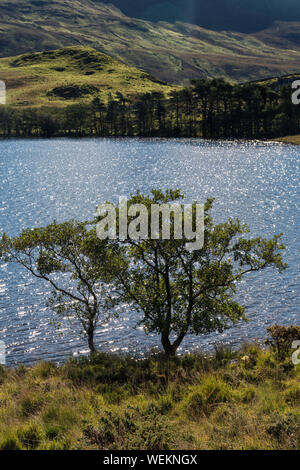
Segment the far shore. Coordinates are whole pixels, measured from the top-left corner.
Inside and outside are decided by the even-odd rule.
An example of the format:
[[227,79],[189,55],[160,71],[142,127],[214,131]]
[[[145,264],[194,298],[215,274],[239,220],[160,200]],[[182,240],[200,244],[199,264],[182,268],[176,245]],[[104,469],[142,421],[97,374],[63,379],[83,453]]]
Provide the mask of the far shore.
[[295,135],[293,136],[287,136],[279,138],[273,139],[275,141],[285,143],[287,144],[300,145],[300,135]]

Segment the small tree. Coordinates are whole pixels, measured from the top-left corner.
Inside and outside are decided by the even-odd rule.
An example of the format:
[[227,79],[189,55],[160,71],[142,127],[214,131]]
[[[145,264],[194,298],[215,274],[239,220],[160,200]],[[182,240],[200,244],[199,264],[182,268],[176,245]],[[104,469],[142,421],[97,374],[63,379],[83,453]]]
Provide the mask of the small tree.
[[77,318],[81,325],[83,332],[87,335],[90,352],[95,354],[94,333],[100,320],[105,321],[107,317],[107,304],[108,298],[106,284],[109,280],[107,265],[113,266],[112,252],[107,243],[98,239],[94,228],[89,229],[88,224],[72,220],[67,222],[59,224],[55,222],[44,228],[38,228],[31,230],[25,230],[17,237],[12,239],[4,234],[0,246],[0,254],[6,261],[17,263],[29,271],[32,275],[49,283],[53,289],[49,302],[55,312],[65,318]]
[[[238,281],[246,274],[260,271],[272,266],[281,271],[286,267],[279,252],[285,248],[281,241],[281,236],[277,235],[269,240],[259,237],[252,239],[241,237],[249,232],[248,227],[237,220],[229,219],[226,223],[214,225],[211,215],[213,200],[209,198],[205,205],[205,242],[202,250],[191,252],[186,250],[187,239],[157,240],[126,240],[123,244],[123,255],[128,262],[115,272],[116,284],[124,299],[131,302],[143,315],[141,322],[147,332],[155,332],[160,335],[163,348],[167,356],[175,355],[187,333],[199,335],[216,331],[221,332],[241,319],[245,319],[244,308],[234,300]],[[140,194],[134,195],[128,203],[128,208],[133,204],[144,204],[150,213],[151,204],[164,204],[176,201],[182,201],[183,195],[178,191],[152,191],[151,197]],[[151,232],[151,222],[149,218],[149,236]],[[174,220],[171,233],[174,233]]]

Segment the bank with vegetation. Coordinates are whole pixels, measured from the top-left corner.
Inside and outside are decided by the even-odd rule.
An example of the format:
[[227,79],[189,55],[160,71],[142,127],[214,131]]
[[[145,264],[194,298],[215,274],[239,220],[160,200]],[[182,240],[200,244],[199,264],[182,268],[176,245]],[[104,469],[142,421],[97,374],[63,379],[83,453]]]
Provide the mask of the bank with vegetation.
[[300,135],[294,135],[292,136],[287,136],[276,139],[276,141],[281,142],[286,144],[299,145],[300,145]]
[[191,354],[167,360],[162,356],[150,356],[143,360],[107,354],[99,354],[93,357],[70,360],[61,366],[51,363],[41,363],[31,367],[20,366],[14,370],[0,369],[0,450],[63,449],[129,449],[133,450],[204,449],[292,449],[300,449],[300,365],[293,365],[289,340],[292,334],[300,335],[299,328],[292,328],[269,331],[273,337],[268,348],[253,344],[244,345],[237,353],[225,348],[217,348],[214,355]]

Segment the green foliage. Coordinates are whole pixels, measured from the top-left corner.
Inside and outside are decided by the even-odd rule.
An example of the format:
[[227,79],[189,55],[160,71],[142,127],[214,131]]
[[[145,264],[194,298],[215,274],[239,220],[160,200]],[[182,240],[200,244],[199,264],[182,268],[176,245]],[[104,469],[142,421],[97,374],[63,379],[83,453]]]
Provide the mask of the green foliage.
[[62,433],[63,433],[64,429],[62,429],[60,425],[56,423],[51,423],[53,422],[48,423],[46,422],[45,426],[45,430],[46,438],[50,440],[50,441],[54,441],[54,443],[60,438]]
[[284,393],[284,397],[287,403],[296,405],[300,405],[300,384],[294,384]]
[[12,451],[16,451],[23,450],[25,449],[21,442],[20,441],[17,436],[13,435],[10,435],[9,432],[7,436],[6,436],[1,440],[0,441],[0,450]]
[[[138,240],[126,239],[124,243],[120,242],[119,255],[123,262],[117,266],[114,276],[118,291],[122,293],[121,299],[132,303],[143,315],[141,322],[146,332],[154,332],[160,335],[163,348],[167,356],[174,355],[188,332],[197,335],[217,331],[221,332],[245,317],[243,307],[234,300],[237,284],[246,274],[260,271],[270,267],[283,271],[286,266],[283,262],[281,253],[284,247],[278,234],[269,240],[258,237],[251,240],[248,235],[249,229],[238,220],[231,219],[221,224],[214,224],[211,214],[213,199],[208,199],[205,205],[205,238],[203,248],[188,252],[186,245],[189,240],[184,236],[179,241],[175,236],[175,219],[172,213],[170,239],[162,239],[162,225],[160,225],[159,240],[151,235],[151,206],[159,204],[172,204],[176,202],[181,209],[181,223],[187,222],[187,217],[183,212],[183,196],[179,190],[153,190],[150,196],[138,193],[128,201],[127,213],[133,204],[143,204],[148,210],[149,217],[147,233]],[[193,206],[193,216],[195,221],[196,202]],[[171,342],[172,335],[176,339]]]
[[97,428],[89,426],[84,431],[86,438],[100,449],[116,449],[116,444],[124,450],[169,450],[174,441],[174,437],[165,418],[160,413],[155,405],[151,405],[144,410],[133,409],[121,414],[110,412],[102,416]]
[[33,450],[37,449],[45,437],[43,429],[39,424],[34,422],[29,423],[22,426],[17,429],[17,434],[18,438],[24,447],[28,450]]
[[186,410],[189,416],[195,419],[198,419],[202,413],[211,413],[216,405],[227,402],[231,401],[234,397],[234,393],[231,387],[225,382],[216,377],[212,376],[204,380],[204,382],[196,389],[198,390],[192,392],[186,401]]
[[32,396],[24,396],[22,399],[20,404],[21,412],[24,417],[28,417],[35,414],[40,411],[44,403],[44,400],[39,396],[40,397]]
[[174,441],[174,435],[166,419],[151,405],[146,411],[141,413],[140,418],[135,433],[131,436],[127,445],[128,449],[137,450],[170,450]]
[[55,88],[47,93],[47,96],[51,96],[58,97],[69,100],[72,99],[76,99],[80,98],[85,95],[94,95],[99,93],[99,89],[97,87],[90,85],[76,85],[73,84],[69,85],[63,85]]
[[31,375],[36,378],[41,378],[45,379],[55,375],[55,374],[57,370],[57,366],[55,363],[51,362],[42,362],[35,366],[33,370]]
[[300,443],[300,430],[299,423],[300,415],[297,413],[286,413],[284,414],[276,414],[273,418],[272,422],[267,429],[267,432],[278,442],[279,446],[283,449],[287,447],[291,449],[299,449]]
[[[107,308],[107,295],[105,287],[110,280],[109,272],[114,263],[111,250],[107,247],[107,243],[102,241],[97,237],[95,228],[90,228],[89,224],[72,220],[58,225],[56,221],[44,228],[36,228],[32,230],[25,230],[17,237],[11,239],[4,234],[0,244],[0,253],[7,261],[17,263],[29,271],[32,275],[49,283],[53,290],[52,295],[49,300],[49,304],[57,314],[65,318],[76,319],[87,338],[91,354],[96,351],[94,343],[94,331],[99,322],[105,322],[109,315]],[[41,373],[50,374],[49,370],[40,365]],[[58,272],[66,275],[57,277]]]
[[53,404],[51,403],[42,410],[41,415],[42,420],[45,426],[46,433],[50,434],[53,437],[57,437],[53,435],[57,432],[57,434],[66,432],[67,429],[71,427],[78,422],[78,418],[71,406],[66,407],[64,403],[59,403]]
[[255,399],[256,395],[255,389],[254,387],[250,387],[248,388],[247,388],[241,392],[240,398],[242,402],[247,404],[252,402]]
[[0,365],[0,386],[1,384],[4,380],[6,376],[6,370],[4,366],[2,365]]
[[1,442],[0,443],[0,450],[13,451],[25,450],[21,443],[17,437],[7,437]]
[[50,451],[55,451],[70,450],[70,441],[69,441],[65,439],[62,439],[58,440],[54,440],[48,443],[44,446],[43,445],[43,450]]

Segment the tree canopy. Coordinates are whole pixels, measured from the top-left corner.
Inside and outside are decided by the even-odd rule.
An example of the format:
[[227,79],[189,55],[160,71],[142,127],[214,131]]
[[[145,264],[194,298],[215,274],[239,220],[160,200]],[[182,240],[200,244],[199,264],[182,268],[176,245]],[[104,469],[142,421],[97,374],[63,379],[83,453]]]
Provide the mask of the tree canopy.
[[[211,213],[213,199],[207,199],[205,206],[205,239],[203,249],[189,252],[186,248],[187,238],[174,239],[174,217],[172,221],[171,240],[160,239],[134,240],[129,238],[120,243],[122,247],[122,256],[127,262],[123,263],[123,268],[115,271],[115,283],[123,299],[132,303],[134,307],[142,313],[140,324],[144,326],[146,333],[153,332],[160,335],[163,348],[167,355],[174,355],[188,332],[197,335],[216,331],[221,332],[241,319],[245,319],[245,309],[235,299],[238,282],[247,274],[254,273],[272,267],[281,271],[286,267],[282,260],[281,252],[284,248],[279,234],[268,240],[260,237],[250,238],[248,226],[232,219],[220,224],[214,224]],[[178,191],[155,191],[149,196],[138,193],[128,201],[128,208],[134,204],[142,204],[149,208],[153,204],[162,204],[178,202],[182,205],[183,195]]]
[[35,277],[44,280],[52,286],[52,295],[49,299],[49,303],[54,311],[62,317],[77,320],[81,326],[83,332],[87,337],[90,350],[93,354],[96,350],[94,342],[94,333],[98,324],[107,320],[109,315],[109,304],[113,295],[113,288],[110,284],[111,278],[109,274],[114,262],[111,249],[105,241],[101,241],[96,235],[96,230],[87,223],[73,220],[60,224],[55,221],[46,227],[24,230],[18,237],[10,238],[4,234],[0,246],[0,254],[9,262],[17,263],[26,269]]

